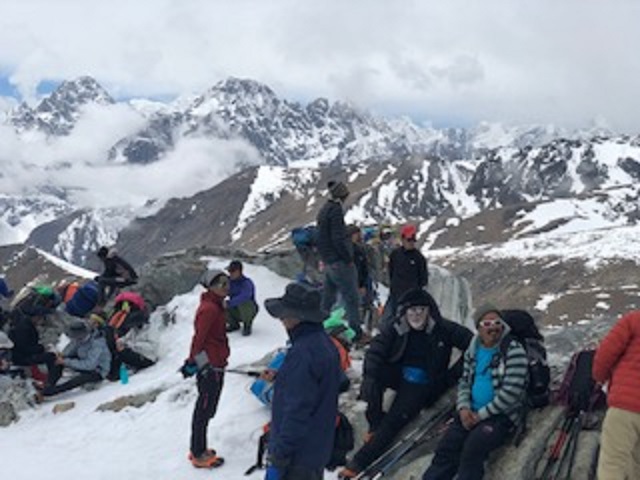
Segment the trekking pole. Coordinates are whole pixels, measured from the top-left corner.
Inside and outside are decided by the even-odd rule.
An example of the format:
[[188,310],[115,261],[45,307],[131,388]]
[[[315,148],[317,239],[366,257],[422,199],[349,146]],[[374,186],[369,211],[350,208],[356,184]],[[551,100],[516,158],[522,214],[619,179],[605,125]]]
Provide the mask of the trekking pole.
[[439,434],[440,430],[434,435],[425,435],[444,420],[448,420],[451,414],[451,409],[447,408],[439,412],[423,422],[393,446],[385,452],[374,462],[354,478],[357,480],[371,480],[378,479],[385,475],[399,460],[416,446],[429,438],[433,438]]
[[548,459],[541,475],[537,480],[546,480],[552,478],[551,474],[556,466],[561,453],[565,445],[566,440],[575,418],[573,415],[568,415],[565,419],[557,438],[550,450]]
[[565,480],[571,480],[571,476],[574,465],[577,452],[578,440],[579,435],[582,429],[582,418],[584,412],[580,412],[580,415],[577,422],[576,432],[570,449],[569,456],[569,462],[567,472],[565,476]]
[[262,373],[261,371],[253,370],[247,370],[235,368],[210,367],[211,369],[217,372],[226,373],[230,373],[244,375],[256,378],[259,377]]

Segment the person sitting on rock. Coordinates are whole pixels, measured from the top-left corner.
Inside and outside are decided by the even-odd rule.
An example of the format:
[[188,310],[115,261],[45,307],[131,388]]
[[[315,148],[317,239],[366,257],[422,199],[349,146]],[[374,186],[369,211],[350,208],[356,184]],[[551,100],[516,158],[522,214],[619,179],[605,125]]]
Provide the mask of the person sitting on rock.
[[[366,442],[340,473],[342,478],[354,478],[382,454],[402,428],[417,416],[422,409],[431,405],[451,386],[456,382],[461,370],[461,358],[453,368],[449,368],[454,347],[463,351],[467,348],[473,335],[466,327],[443,318],[435,301],[430,294],[420,288],[409,291],[399,300],[397,321],[385,327],[373,340],[365,356],[363,380],[359,397],[367,402],[366,416],[369,426]],[[396,395],[387,413],[383,413],[383,395],[388,387],[396,391]]]
[[[86,384],[101,382],[109,372],[111,357],[105,338],[101,332],[91,329],[85,320],[73,319],[66,331],[66,335],[70,338],[70,342],[64,349],[62,353],[57,356],[54,368],[49,375],[49,384],[41,392],[44,397],[51,396],[79,387]],[[65,368],[71,370],[75,375],[65,382],[58,384]]]
[[502,319],[500,311],[491,305],[479,309],[475,316],[478,333],[465,353],[463,373],[458,386],[457,415],[437,447],[436,453],[431,465],[423,476],[423,480],[444,480],[456,478],[460,480],[481,480],[484,475],[484,464],[489,454],[504,443],[521,418],[521,412],[526,400],[526,385],[528,373],[528,363],[526,353],[522,345],[509,334],[510,328]]
[[116,249],[103,246],[98,250],[97,255],[102,261],[104,265],[104,270],[102,274],[95,278],[100,287],[100,304],[105,305],[108,301],[120,288],[130,286],[136,284],[138,280],[138,275],[131,265],[125,260],[118,255]]
[[253,321],[258,311],[258,306],[255,299],[255,286],[252,280],[243,274],[243,264],[237,260],[233,260],[226,269],[229,273],[230,281],[229,299],[226,304],[227,312],[227,332],[238,330],[242,325],[242,335],[246,336],[251,334]]

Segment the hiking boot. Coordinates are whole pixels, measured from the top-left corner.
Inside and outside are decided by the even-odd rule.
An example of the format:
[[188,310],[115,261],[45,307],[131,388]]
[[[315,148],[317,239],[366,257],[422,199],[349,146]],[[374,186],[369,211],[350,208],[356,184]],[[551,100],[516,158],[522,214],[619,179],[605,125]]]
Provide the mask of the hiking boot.
[[226,327],[226,331],[227,333],[239,330],[240,328],[240,326],[238,325],[231,325],[227,324]]
[[338,471],[338,479],[342,480],[355,478],[359,473],[359,471],[353,469],[348,467],[344,467],[339,473]]
[[[215,449],[208,448],[205,450],[205,454],[215,456],[217,453]],[[194,458],[192,453],[191,450],[188,454],[188,458],[190,461]]]
[[217,456],[214,450],[207,450],[200,455],[201,456],[195,457],[190,451],[189,455],[189,459],[194,467],[199,468],[214,468],[220,466],[225,460],[221,457]]
[[252,328],[250,324],[244,324],[242,330],[242,336],[249,336],[251,333]]

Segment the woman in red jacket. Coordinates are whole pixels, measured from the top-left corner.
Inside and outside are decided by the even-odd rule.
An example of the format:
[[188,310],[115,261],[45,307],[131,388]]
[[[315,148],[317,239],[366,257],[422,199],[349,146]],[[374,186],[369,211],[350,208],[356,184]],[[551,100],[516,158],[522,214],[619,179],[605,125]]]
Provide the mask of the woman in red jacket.
[[609,382],[608,395],[608,410],[603,424],[600,453],[598,465],[598,480],[640,479],[640,473],[640,310],[625,314],[603,340],[595,355],[593,367],[593,378],[600,383]]
[[201,283],[207,290],[202,293],[200,304],[197,310],[194,324],[195,330],[191,345],[189,357],[182,368],[182,372],[185,377],[197,374],[198,396],[193,415],[191,441],[189,459],[196,468],[210,468],[218,466],[223,462],[222,458],[217,456],[216,451],[207,447],[207,430],[208,424],[215,414],[223,385],[223,374],[221,370],[227,365],[227,360],[230,352],[226,333],[223,301],[229,291],[229,277],[222,270],[209,270],[202,276]]

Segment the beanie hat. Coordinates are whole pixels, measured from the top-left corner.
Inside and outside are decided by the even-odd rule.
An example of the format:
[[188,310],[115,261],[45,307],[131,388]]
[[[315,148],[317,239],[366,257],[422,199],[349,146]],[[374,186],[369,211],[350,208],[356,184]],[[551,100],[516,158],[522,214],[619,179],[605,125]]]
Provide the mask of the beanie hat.
[[214,282],[219,276],[223,276],[228,277],[227,273],[222,270],[216,269],[206,270],[202,275],[199,283],[205,288],[210,288]]
[[432,304],[432,300],[429,295],[425,290],[421,289],[413,289],[408,291],[403,295],[400,298],[398,303],[405,309],[415,306],[429,306]]
[[347,187],[343,182],[337,181],[329,181],[327,185],[329,191],[332,198],[337,199],[343,199],[347,197],[350,193]]
[[401,237],[404,238],[412,238],[416,236],[417,230],[416,226],[412,224],[407,224],[402,227],[401,232]]
[[489,313],[494,312],[502,319],[502,312],[496,307],[490,303],[485,303],[476,309],[474,315],[474,323],[477,328],[480,321],[485,315]]
[[89,328],[87,324],[84,320],[76,319],[70,323],[68,328],[65,333],[70,339],[75,340],[80,340],[84,338],[89,332]]

